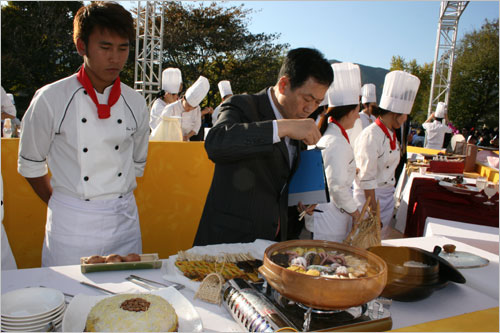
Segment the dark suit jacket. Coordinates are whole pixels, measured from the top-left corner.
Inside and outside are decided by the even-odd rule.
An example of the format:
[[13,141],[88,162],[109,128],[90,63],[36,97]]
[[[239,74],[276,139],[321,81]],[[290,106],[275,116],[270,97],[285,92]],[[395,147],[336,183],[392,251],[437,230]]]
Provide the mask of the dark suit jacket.
[[[202,245],[222,243],[251,242],[258,238],[274,240],[278,229],[279,220],[281,240],[287,239],[288,184],[292,173],[289,162],[288,150],[284,140],[273,145],[273,129],[272,120],[276,119],[267,95],[266,90],[254,95],[235,95],[221,105],[221,110],[218,121],[210,131],[204,144],[209,158],[216,164],[212,182],[195,239],[194,245]],[[303,144],[298,147],[297,152],[304,148]]]

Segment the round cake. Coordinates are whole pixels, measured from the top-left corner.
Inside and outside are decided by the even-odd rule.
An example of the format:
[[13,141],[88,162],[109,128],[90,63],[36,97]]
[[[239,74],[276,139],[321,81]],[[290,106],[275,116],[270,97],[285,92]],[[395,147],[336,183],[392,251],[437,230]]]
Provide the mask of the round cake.
[[174,309],[165,299],[159,296],[150,294],[121,294],[103,299],[93,306],[87,318],[85,331],[90,332],[168,332],[176,331],[178,327],[178,319]]

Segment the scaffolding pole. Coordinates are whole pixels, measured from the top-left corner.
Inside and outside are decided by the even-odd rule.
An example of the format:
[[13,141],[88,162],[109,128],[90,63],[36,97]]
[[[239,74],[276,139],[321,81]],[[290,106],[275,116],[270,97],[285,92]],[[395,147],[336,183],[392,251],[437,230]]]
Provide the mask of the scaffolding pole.
[[151,107],[154,100],[154,96],[161,88],[162,59],[163,47],[163,32],[165,3],[162,1],[137,1],[136,33],[135,65],[134,76],[134,89],[140,93],[145,97],[148,107]]
[[436,107],[439,102],[445,102],[448,106],[450,92],[453,62],[454,62],[456,39],[457,39],[458,24],[460,17],[470,1],[441,1],[439,22],[437,32],[436,44],[431,86],[428,110],[428,117]]

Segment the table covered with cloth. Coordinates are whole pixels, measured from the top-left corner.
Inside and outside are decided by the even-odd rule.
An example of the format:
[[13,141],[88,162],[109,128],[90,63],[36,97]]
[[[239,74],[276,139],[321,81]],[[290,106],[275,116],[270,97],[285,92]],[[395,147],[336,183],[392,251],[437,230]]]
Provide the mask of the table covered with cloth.
[[495,205],[486,205],[482,203],[486,201],[486,196],[477,197],[473,194],[461,194],[450,191],[439,185],[439,181],[435,179],[415,177],[412,182],[408,204],[406,222],[406,226],[404,231],[405,237],[419,237],[423,235],[426,217],[433,217],[480,225],[490,226],[495,227],[499,227],[499,216],[498,193],[494,195],[491,200]]

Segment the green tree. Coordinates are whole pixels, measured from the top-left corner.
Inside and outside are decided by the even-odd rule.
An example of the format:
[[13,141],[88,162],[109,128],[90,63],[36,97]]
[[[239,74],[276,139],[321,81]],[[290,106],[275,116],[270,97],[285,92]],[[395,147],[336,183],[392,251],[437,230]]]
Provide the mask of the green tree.
[[420,85],[411,113],[412,120],[422,124],[427,118],[428,103],[430,95],[430,88],[432,77],[432,63],[425,63],[422,65],[418,65],[416,60],[414,59],[408,62],[402,56],[393,56],[391,62],[390,70],[401,70],[412,74],[416,76],[420,79]]
[[68,1],[12,1],[1,8],[1,60],[2,86],[9,92],[14,93],[19,119],[23,116],[36,90],[47,84],[74,73],[82,61],[76,50],[72,40],[73,18],[77,10],[82,6],[84,2]]
[[164,18],[163,61],[163,69],[170,66],[180,68],[183,74],[184,88],[189,87],[201,74],[209,79],[211,88],[203,105],[217,106],[221,99],[218,92],[217,83],[225,79],[231,82],[232,89],[235,94],[247,92],[253,93],[275,83],[282,59],[288,44],[273,44],[280,35],[276,34],[251,34],[247,28],[248,16],[252,11],[241,6],[223,7],[214,2],[205,6],[201,4],[196,5],[177,2],[168,2]]
[[481,29],[465,34],[458,44],[456,51],[456,58],[453,68],[449,107],[449,116],[457,127],[479,127],[484,124],[492,128],[497,127],[499,122],[499,20],[497,19],[491,22],[486,20]]

